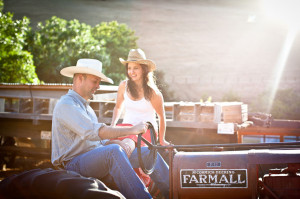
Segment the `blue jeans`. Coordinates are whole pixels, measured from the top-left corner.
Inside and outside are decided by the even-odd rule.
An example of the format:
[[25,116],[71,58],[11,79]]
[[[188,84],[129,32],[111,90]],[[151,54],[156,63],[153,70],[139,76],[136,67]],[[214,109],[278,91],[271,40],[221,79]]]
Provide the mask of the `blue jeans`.
[[[66,165],[66,169],[74,171],[79,173],[84,176],[97,178],[101,180],[109,174],[113,179],[119,190],[126,198],[131,199],[141,199],[152,198],[147,189],[142,182],[135,172],[133,168],[138,168],[139,166],[137,153],[137,149],[134,150],[129,160],[125,152],[119,145],[115,144],[110,144],[112,145],[100,146],[92,150],[82,154],[74,158]],[[158,153],[155,169],[152,174],[150,174],[151,179],[156,183],[160,190],[166,198],[169,198],[169,169],[166,163]],[[146,158],[148,157],[149,151],[147,147],[142,147],[142,155],[146,168],[150,160]]]

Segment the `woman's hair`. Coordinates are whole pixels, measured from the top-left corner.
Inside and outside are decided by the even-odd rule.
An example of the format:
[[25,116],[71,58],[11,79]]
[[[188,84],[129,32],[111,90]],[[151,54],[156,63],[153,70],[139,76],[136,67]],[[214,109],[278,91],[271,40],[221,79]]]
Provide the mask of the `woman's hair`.
[[[143,80],[143,84],[144,96],[146,100],[150,101],[153,93],[151,92],[156,91],[154,92],[158,91],[153,74],[153,72],[150,72],[148,66],[144,64],[140,64],[142,68],[143,74],[142,76]],[[128,64],[126,64],[126,74],[128,79],[127,84],[127,90],[131,95],[132,97],[136,99],[140,96],[138,96],[137,86],[133,80],[129,77],[128,72]]]

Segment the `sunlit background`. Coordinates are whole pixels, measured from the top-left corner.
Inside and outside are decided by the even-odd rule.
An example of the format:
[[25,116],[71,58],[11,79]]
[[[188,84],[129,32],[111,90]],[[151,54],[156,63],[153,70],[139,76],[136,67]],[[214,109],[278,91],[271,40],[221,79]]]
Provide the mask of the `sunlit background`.
[[33,27],[40,21],[44,21],[54,15],[69,20],[76,18],[80,21],[92,25],[96,25],[103,21],[109,21],[116,20],[120,23],[125,23],[139,35],[138,46],[145,50],[147,57],[156,61],[158,70],[163,71],[170,90],[174,92],[174,97],[178,100],[195,102],[211,98],[214,102],[224,100],[224,96],[232,96],[243,102],[251,104],[260,95],[268,92],[268,109],[271,108],[275,94],[280,89],[292,89],[299,94],[300,88],[300,58],[299,15],[300,1],[294,0],[176,0],[169,1],[165,0],[98,0],[54,0],[50,1],[42,0],[4,0],[4,10],[14,12],[17,19],[27,15],[30,19]]
[[262,6],[265,12],[267,17],[271,20],[276,21],[280,23],[286,24],[287,28],[287,32],[285,38],[285,40],[283,44],[275,66],[276,72],[275,80],[273,85],[271,89],[271,94],[268,107],[268,111],[270,112],[272,105],[282,77],[282,75],[287,64],[288,59],[292,48],[298,33],[299,33],[300,23],[300,11],[299,13],[300,6],[300,2],[296,0],[263,0]]

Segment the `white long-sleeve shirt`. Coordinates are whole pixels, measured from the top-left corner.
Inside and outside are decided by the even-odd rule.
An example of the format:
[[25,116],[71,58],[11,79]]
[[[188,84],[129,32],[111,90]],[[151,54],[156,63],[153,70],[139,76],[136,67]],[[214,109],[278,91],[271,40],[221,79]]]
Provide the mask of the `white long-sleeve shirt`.
[[80,154],[84,153],[91,150],[100,145],[102,145],[101,140],[98,134],[100,128],[106,124],[99,123],[96,115],[93,109],[89,106],[89,102],[80,96],[79,94],[72,90],[69,90],[67,94],[61,97],[54,109],[52,121],[52,152],[51,161],[54,166],[59,166],[64,161],[68,161]]

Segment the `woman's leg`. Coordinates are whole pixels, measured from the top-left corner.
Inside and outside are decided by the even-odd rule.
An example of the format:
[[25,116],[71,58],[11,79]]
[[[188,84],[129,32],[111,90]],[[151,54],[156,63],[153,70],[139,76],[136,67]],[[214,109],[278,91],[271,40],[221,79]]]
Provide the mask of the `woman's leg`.
[[66,169],[75,171],[86,177],[92,177],[100,179],[110,174],[118,187],[120,192],[127,198],[139,198],[151,198],[151,196],[144,185],[136,174],[129,161],[125,152],[119,145],[115,144],[105,146],[101,146],[90,151],[80,155],[74,158],[67,164]]
[[[166,198],[169,198],[169,167],[160,155],[161,154],[157,153],[157,161],[154,167],[154,171],[150,175],[151,179],[156,183],[160,190]],[[149,151],[147,147],[141,147],[142,156],[145,166],[147,167],[150,163],[152,156],[148,158]],[[131,155],[131,157],[129,159],[131,163],[133,168],[138,168],[139,166],[137,151],[137,149],[135,149]]]

